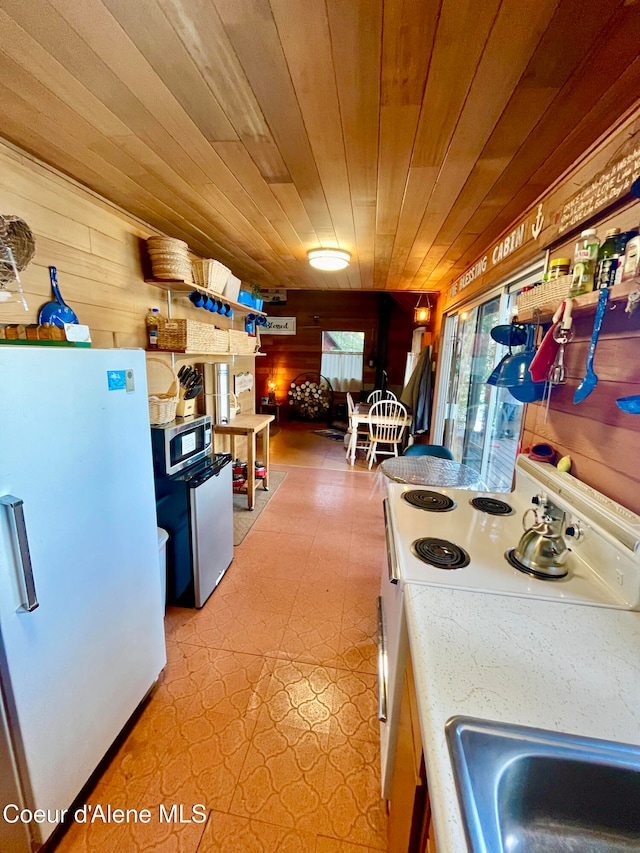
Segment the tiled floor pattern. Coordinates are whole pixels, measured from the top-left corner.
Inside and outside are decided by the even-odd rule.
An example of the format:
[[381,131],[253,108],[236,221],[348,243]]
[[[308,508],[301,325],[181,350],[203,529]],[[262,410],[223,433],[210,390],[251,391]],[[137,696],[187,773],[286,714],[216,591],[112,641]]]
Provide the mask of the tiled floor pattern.
[[[152,823],[72,825],[57,846],[57,853],[215,853],[364,853],[386,849],[386,812],[380,796],[375,660],[376,598],[384,550],[381,497],[372,474],[291,466],[284,481],[236,553],[233,564],[216,592],[201,612],[170,608],[166,617],[168,662],[154,695],[87,801],[122,808],[150,808]],[[189,813],[193,804],[206,804],[206,823],[159,823],[158,808],[182,803]]]

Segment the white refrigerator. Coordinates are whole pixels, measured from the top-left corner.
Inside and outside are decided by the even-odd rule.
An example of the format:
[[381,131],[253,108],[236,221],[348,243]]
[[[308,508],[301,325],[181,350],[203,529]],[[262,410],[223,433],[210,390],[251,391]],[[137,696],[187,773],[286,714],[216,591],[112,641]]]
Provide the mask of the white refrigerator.
[[[144,351],[138,350],[105,350],[0,346],[0,691],[0,806],[11,819],[18,813],[12,806],[60,811],[69,807],[166,664]],[[0,813],[0,851],[18,853],[38,848],[54,830],[57,823],[13,823]]]

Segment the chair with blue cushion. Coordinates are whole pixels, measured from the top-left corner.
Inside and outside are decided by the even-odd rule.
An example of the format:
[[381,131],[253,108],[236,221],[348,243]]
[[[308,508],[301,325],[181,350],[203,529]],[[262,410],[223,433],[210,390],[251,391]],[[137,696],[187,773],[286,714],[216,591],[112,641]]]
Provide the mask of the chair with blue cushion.
[[405,449],[403,456],[428,456],[441,458],[449,460],[454,460],[454,456],[449,449],[441,445],[417,444],[413,444]]

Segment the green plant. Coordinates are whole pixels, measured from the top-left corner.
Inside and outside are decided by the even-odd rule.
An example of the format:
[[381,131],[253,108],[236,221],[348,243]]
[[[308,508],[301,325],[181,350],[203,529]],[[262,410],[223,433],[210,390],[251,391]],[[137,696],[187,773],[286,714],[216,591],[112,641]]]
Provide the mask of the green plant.
[[246,283],[250,286],[250,291],[253,297],[259,299],[264,298],[260,287],[258,283],[252,281]]

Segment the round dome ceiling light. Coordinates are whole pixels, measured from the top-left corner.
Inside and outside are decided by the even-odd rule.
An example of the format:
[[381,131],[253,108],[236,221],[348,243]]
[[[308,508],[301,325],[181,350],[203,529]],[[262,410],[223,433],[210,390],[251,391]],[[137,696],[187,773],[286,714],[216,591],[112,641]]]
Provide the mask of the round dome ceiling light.
[[308,251],[308,260],[310,265],[317,269],[325,271],[335,271],[345,269],[350,263],[351,257],[350,253],[344,250],[332,248],[316,249]]

